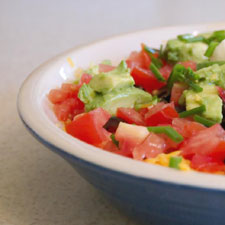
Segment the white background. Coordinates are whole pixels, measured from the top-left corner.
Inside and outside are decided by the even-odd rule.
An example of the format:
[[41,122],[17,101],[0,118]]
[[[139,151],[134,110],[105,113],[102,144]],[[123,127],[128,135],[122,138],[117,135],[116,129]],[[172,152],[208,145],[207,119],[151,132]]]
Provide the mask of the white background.
[[123,0],[114,0],[108,1],[98,0],[94,1],[88,0],[70,0],[66,1],[52,0],[0,0],[0,225],[7,225],[134,225],[135,223],[112,207],[96,190],[85,181],[62,159],[48,150],[36,141],[25,129],[17,116],[16,105],[16,97],[20,85],[27,75],[36,67],[53,56],[72,47],[87,43],[113,35],[159,26],[213,22],[225,22],[225,0],[194,0],[173,0],[169,1],[163,0]]

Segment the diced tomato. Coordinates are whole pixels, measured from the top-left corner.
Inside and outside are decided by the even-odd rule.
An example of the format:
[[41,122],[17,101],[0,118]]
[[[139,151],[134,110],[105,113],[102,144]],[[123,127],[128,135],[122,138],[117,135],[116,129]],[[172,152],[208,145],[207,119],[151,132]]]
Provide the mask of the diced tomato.
[[161,70],[159,70],[163,77],[164,77],[167,81],[172,71],[173,67],[171,65],[167,64],[166,64],[161,68],[159,69]]
[[144,51],[143,50],[139,52],[135,51],[132,52],[129,57],[126,61],[126,62],[128,66],[131,70],[132,71],[135,66],[137,66],[141,68],[148,69],[150,65],[151,61],[150,56],[149,58],[148,54]]
[[175,118],[174,120],[173,118],[172,124],[173,128],[185,138],[188,138],[192,136],[197,134],[200,131],[207,129],[206,127],[201,124],[197,122],[196,122],[181,118]]
[[153,158],[157,156],[159,154],[164,152],[166,148],[166,143],[164,139],[158,135],[153,133],[149,133],[149,134],[142,143],[136,146],[133,151],[133,158],[138,160],[142,160],[145,158]]
[[148,112],[145,115],[145,122],[147,125],[148,126],[156,126],[160,124],[171,124],[173,119],[179,116],[174,107],[174,104],[172,103],[164,104],[166,103],[161,102],[156,105],[150,108]]
[[162,87],[166,85],[166,83],[165,82],[161,82],[157,80],[157,79],[151,71],[146,69],[140,68],[142,67],[135,66],[131,72],[131,74],[135,81],[135,84],[142,87],[147,91],[151,93],[154,90],[160,89]]
[[[140,86],[142,87],[147,91],[151,93],[153,90],[157,90],[161,88],[166,85],[166,82],[162,82],[158,81],[154,74],[148,69],[144,69],[138,66],[135,66],[131,72],[131,74],[135,81],[135,84]],[[172,67],[168,65],[166,65],[160,69],[160,71],[164,78],[167,80],[172,70]]]
[[58,120],[63,121],[67,121],[65,120],[70,119],[72,120],[74,116],[83,112],[84,112],[84,105],[78,98],[74,97],[75,98],[69,98],[62,102],[63,103],[56,104],[53,106],[53,110]]
[[67,92],[68,96],[69,99],[69,97],[73,97],[77,96],[79,90],[79,86],[75,84],[71,83],[63,83],[61,87],[61,90],[65,92]]
[[142,108],[139,110],[139,114],[144,118],[145,118],[145,114],[148,112],[148,108],[146,107],[147,108]]
[[103,125],[107,122],[110,117],[110,114],[102,108],[98,108],[94,110],[87,113],[79,114],[81,115],[76,116],[72,122],[66,125],[66,132],[71,135],[81,140],[93,145],[98,146],[103,142],[109,140],[110,133],[103,128]]
[[108,72],[113,70],[114,68],[115,70],[115,67],[110,65],[104,64],[99,64],[99,70],[100,74],[102,72]]
[[141,114],[136,111],[135,109],[131,108],[122,108],[122,107],[117,109],[117,117],[121,118],[122,119],[128,123],[133,124],[140,125],[144,125],[145,123],[144,124],[144,119]]
[[178,63],[182,65],[186,68],[190,68],[194,71],[196,71],[197,67],[196,63],[192,61],[186,61],[184,62],[180,62]]
[[223,101],[224,103],[225,101],[225,90],[221,87],[217,86],[217,89],[220,97]]
[[145,126],[141,126],[133,125],[121,122],[120,123],[115,133],[115,137],[119,142],[119,147],[120,151],[119,154],[130,157],[132,157],[132,153],[135,146],[141,143],[147,137],[149,133]]
[[166,147],[165,148],[165,152],[168,153],[175,150],[179,149],[179,147],[181,144],[182,143],[178,143],[174,141],[169,137],[165,134],[159,134],[157,135],[164,139]]
[[64,91],[63,91],[60,89],[53,89],[49,92],[48,97],[48,98],[53,104],[60,103],[67,99],[68,95],[68,93]]
[[180,98],[183,93],[183,91],[187,89],[187,85],[182,83],[174,83],[174,84],[171,91],[171,96],[170,101],[173,102],[174,102],[175,106],[177,106],[180,104],[178,103]]
[[218,160],[224,160],[225,158],[225,132],[222,127],[218,124],[215,125],[209,128],[204,129],[198,132],[194,135],[190,137],[187,141],[185,141],[181,149],[182,155],[187,158],[191,158],[196,154],[200,155],[213,157]]
[[63,83],[60,89],[53,89],[49,92],[48,97],[49,100],[54,104],[60,103],[69,98],[73,96],[77,96],[76,95],[78,91],[78,86],[74,84],[67,83]]
[[98,146],[105,150],[107,151],[116,153],[119,152],[119,149],[112,140],[108,140],[104,142],[102,142],[101,146]]
[[80,79],[79,84],[80,88],[85,82],[87,84],[91,81],[92,77],[90,74],[85,73],[83,74],[82,75]]
[[203,155],[194,155],[191,161],[191,167],[196,170],[204,172],[209,172],[213,173],[221,171],[225,172],[225,166],[223,162],[224,161],[219,161],[212,157]]

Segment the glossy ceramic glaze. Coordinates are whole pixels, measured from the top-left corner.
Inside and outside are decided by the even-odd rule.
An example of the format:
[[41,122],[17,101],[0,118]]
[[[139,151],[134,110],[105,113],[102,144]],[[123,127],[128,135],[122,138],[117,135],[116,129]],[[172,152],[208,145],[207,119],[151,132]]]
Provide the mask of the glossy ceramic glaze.
[[[80,141],[66,134],[60,127],[52,112],[51,107],[46,97],[49,90],[58,86],[63,82],[74,79],[74,71],[79,67],[87,67],[91,62],[98,63],[105,59],[111,59],[114,64],[128,56],[131,51],[140,49],[140,43],[145,42],[147,45],[158,48],[160,44],[168,39],[176,36],[176,34],[205,32],[225,28],[225,24],[207,24],[201,25],[160,28],[119,36],[76,49],[73,49],[62,54],[47,62],[31,73],[21,88],[18,98],[18,107],[19,113],[25,125],[32,134],[50,149],[59,154],[64,158],[85,178],[104,193],[121,208],[127,212],[136,219],[146,224],[158,224],[189,225],[193,224],[200,225],[224,224],[225,218],[225,181],[224,176],[207,174],[194,172],[182,172],[167,168],[140,162],[104,151]],[[68,61],[68,56],[72,59],[75,65],[73,68]]]

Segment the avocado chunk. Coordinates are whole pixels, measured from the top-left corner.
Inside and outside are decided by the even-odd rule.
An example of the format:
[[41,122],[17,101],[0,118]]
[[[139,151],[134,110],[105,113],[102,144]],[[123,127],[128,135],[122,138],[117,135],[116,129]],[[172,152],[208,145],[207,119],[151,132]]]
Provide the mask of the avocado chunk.
[[111,91],[115,89],[118,89],[127,87],[131,87],[134,85],[134,81],[131,75],[130,74],[126,64],[125,61],[122,61],[119,65],[118,67],[111,71],[106,73],[100,73],[94,76],[90,82],[89,85],[93,90],[99,93],[103,93],[103,94]]
[[218,94],[217,87],[213,84],[209,84],[202,83],[198,84],[203,88],[203,91],[198,93],[193,91],[194,90],[188,90],[184,91],[184,94],[186,106],[186,110],[190,110],[194,108],[198,107],[202,105],[205,105],[206,109],[206,111],[202,113],[202,117],[203,116],[208,119],[212,120],[216,122],[221,123],[223,117],[222,114],[222,101]]
[[175,63],[181,61],[193,61],[198,63],[199,62],[205,61],[208,59],[204,55],[208,47],[208,45],[202,42],[199,42],[187,43],[177,39],[172,39],[168,41],[166,47],[164,51],[165,57],[166,55],[167,60]]
[[118,66],[118,67],[111,71],[106,73],[100,73],[94,76],[93,77],[89,84],[83,84],[79,91],[78,96],[81,101],[85,104],[85,111],[89,111],[99,107],[101,107],[108,111],[110,114],[115,115],[118,107],[127,107],[132,108],[137,105],[144,104],[150,104],[153,100],[152,95],[145,91],[141,89],[134,87],[134,80],[130,74],[126,64],[123,60]]
[[117,108],[122,107],[133,108],[137,104],[143,104],[148,103],[152,101],[152,96],[148,93],[138,88],[132,87],[128,87],[130,88],[116,89],[103,95],[99,94],[97,94],[94,99],[86,104],[85,105],[85,111],[89,111],[99,107],[103,108],[108,111],[111,115],[115,115],[117,110]]
[[213,64],[212,66],[206,67],[199,70],[195,72],[195,73],[199,75],[199,79],[202,81],[207,81],[219,86],[225,88],[225,64],[223,65]]

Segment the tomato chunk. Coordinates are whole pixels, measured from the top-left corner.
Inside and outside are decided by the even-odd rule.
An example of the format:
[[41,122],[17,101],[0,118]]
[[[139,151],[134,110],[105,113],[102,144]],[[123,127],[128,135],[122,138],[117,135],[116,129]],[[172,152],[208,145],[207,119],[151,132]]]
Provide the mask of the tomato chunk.
[[138,66],[139,67],[144,69],[148,69],[150,65],[151,61],[151,60],[147,53],[143,50],[139,52],[135,51],[132,52],[129,57],[126,61],[126,62],[128,66],[131,70],[132,71],[134,67]]
[[145,123],[144,124],[144,119],[141,114],[136,111],[135,109],[131,108],[122,108],[122,107],[117,109],[117,117],[121,118],[122,119],[128,123],[133,124],[140,125],[144,125]]
[[148,112],[145,115],[145,123],[149,126],[156,126],[160,124],[171,124],[173,119],[179,116],[174,107],[174,105],[175,104],[171,103],[166,104],[161,102],[156,105],[150,108]]
[[187,85],[186,85],[182,83],[174,83],[174,84],[171,91],[171,96],[170,101],[173,102],[174,102],[175,106],[178,106],[179,104],[179,100],[181,96],[183,93],[183,91],[187,89]]
[[81,115],[76,116],[72,122],[66,125],[66,132],[75,137],[81,140],[93,145],[98,146],[104,141],[108,140],[111,133],[110,133],[103,128],[103,125],[107,122],[110,117],[110,114],[101,108],[98,108],[94,110],[87,113],[79,114]]
[[178,63],[182,65],[186,68],[190,68],[194,71],[196,71],[197,67],[196,63],[192,61],[183,61],[185,62],[180,62]]
[[72,120],[74,116],[78,114],[83,112],[84,110],[84,104],[77,98],[69,98],[67,99],[61,103],[60,104],[56,104],[53,106],[53,110],[58,120],[63,121],[67,121],[65,120],[70,119]]
[[115,70],[115,67],[110,65],[104,64],[99,64],[99,71],[100,73],[104,72],[108,72],[113,70],[114,68]]
[[122,156],[132,157],[132,153],[135,146],[143,142],[146,137],[147,137],[149,133],[145,126],[141,126],[133,125],[121,122],[120,123],[115,133],[115,137],[119,142],[119,150],[120,148],[119,154],[124,155]]
[[217,89],[220,97],[223,101],[224,103],[225,101],[225,90],[221,87],[217,86]]
[[196,154],[205,156],[209,156],[214,158],[218,160],[224,160],[225,158],[225,132],[222,127],[218,124],[215,125],[209,128],[204,129],[192,136],[185,142],[184,143],[181,149],[182,155],[187,158],[191,158]]
[[175,118],[174,120],[173,118],[172,124],[173,128],[185,138],[188,138],[192,136],[197,134],[200,131],[207,129],[206,127],[199,123],[185,119],[181,118]]
[[85,82],[87,84],[91,81],[92,77],[90,74],[85,73],[83,74],[82,75],[80,79],[79,84],[80,88]]
[[136,146],[133,151],[133,158],[138,160],[142,160],[145,158],[153,158],[157,156],[158,154],[163,153],[166,149],[166,143],[164,139],[158,135],[153,133],[149,133],[149,134],[142,143]]
[[224,161],[219,161],[212,157],[208,156],[198,155],[196,155],[192,158],[191,163],[191,167],[196,170],[204,172],[209,172],[214,173],[219,171],[223,171],[225,170],[225,166],[223,162]]

